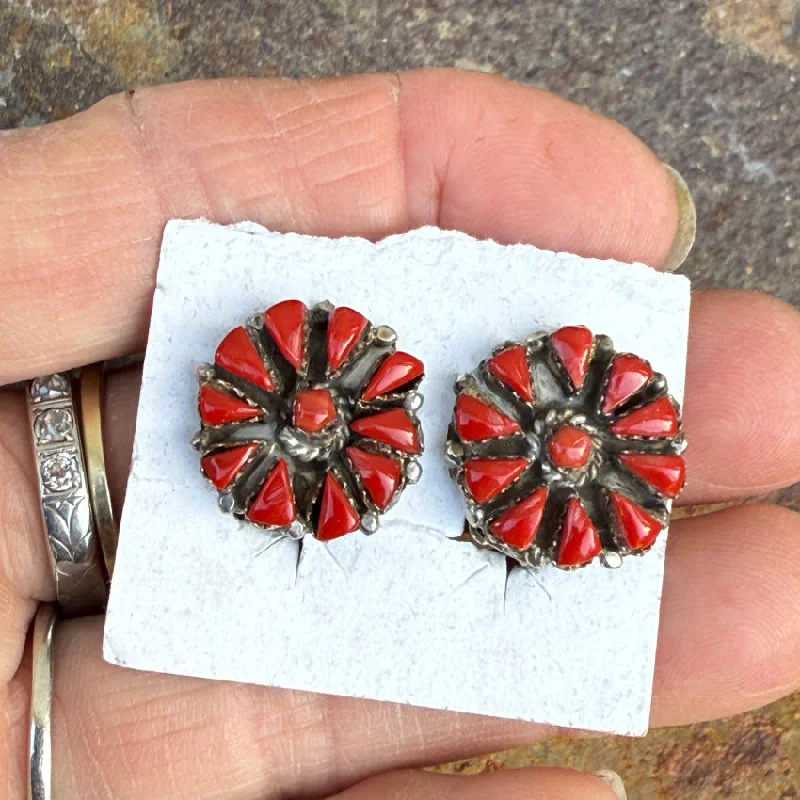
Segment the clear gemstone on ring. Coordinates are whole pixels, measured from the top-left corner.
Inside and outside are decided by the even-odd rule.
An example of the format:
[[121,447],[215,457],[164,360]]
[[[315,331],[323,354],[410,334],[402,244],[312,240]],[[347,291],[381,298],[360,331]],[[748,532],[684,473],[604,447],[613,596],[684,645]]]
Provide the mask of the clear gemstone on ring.
[[44,488],[52,492],[63,492],[80,487],[81,483],[79,470],[76,458],[72,455],[65,453],[54,453],[46,457],[41,461],[40,470]]
[[34,429],[37,441],[41,444],[70,441],[72,437],[73,418],[71,413],[68,409],[58,408],[50,408],[38,415],[34,424]]

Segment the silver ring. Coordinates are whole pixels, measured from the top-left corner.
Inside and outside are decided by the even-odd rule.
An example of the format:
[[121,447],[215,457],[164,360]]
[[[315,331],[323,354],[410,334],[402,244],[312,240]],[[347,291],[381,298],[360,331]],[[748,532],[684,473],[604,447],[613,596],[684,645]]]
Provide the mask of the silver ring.
[[50,800],[52,793],[52,763],[51,718],[53,691],[53,655],[52,646],[56,615],[55,605],[47,603],[39,606],[34,620],[32,642],[32,665],[29,754],[29,779],[28,796],[29,800]]
[[88,481],[75,412],[70,375],[64,372],[36,378],[28,384],[26,393],[33,438],[42,513],[55,580],[58,605],[65,616],[76,616],[100,613],[106,603],[107,591],[97,547],[88,491]]

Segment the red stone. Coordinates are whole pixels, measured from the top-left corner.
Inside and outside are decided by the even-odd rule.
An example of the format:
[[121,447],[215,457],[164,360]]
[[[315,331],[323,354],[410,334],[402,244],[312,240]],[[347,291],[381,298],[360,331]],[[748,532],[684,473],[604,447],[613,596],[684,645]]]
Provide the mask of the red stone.
[[316,529],[316,538],[322,541],[328,541],[340,537],[357,529],[360,523],[360,518],[340,483],[332,474],[328,473],[325,478],[319,516]]
[[291,478],[286,462],[281,458],[267,477],[262,487],[247,512],[247,518],[253,522],[269,526],[278,527],[287,526],[296,519],[296,507]]
[[522,345],[516,345],[505,350],[491,358],[488,363],[488,371],[527,401],[531,401],[533,397],[533,389],[525,349]]
[[273,381],[261,357],[243,327],[236,327],[225,337],[216,350],[215,361],[222,368],[268,391],[272,391],[274,387]]
[[593,342],[593,336],[590,330],[583,326],[568,326],[555,331],[551,336],[551,343],[566,371],[571,383],[575,389],[580,389],[584,382],[591,354]]
[[548,492],[545,487],[540,487],[532,494],[519,502],[490,523],[489,528],[492,533],[508,545],[524,551],[534,540],[543,515]]
[[202,384],[199,393],[199,411],[203,423],[210,425],[217,425],[243,421],[261,417],[263,412],[259,409],[238,398],[225,393],[213,387],[209,384]]
[[398,408],[359,418],[351,423],[350,427],[352,431],[361,435],[384,443],[404,452],[415,454],[420,452],[419,434],[416,428],[407,415],[402,409]]
[[257,444],[251,443],[204,456],[200,461],[202,470],[209,479],[218,489],[222,490],[226,488],[240,471],[257,448]]
[[674,435],[678,432],[678,422],[675,408],[668,398],[663,397],[637,409],[632,411],[617,420],[610,428],[612,433],[622,436],[637,436],[657,438],[662,438]]
[[606,414],[618,407],[646,385],[653,375],[653,371],[649,363],[635,355],[629,354],[619,354],[613,359],[603,396],[601,411]]
[[619,455],[619,460],[632,472],[641,478],[662,495],[669,498],[676,498],[684,485],[686,467],[684,458],[679,455],[658,455],[623,453]]
[[294,410],[294,426],[310,433],[314,433],[323,429],[336,418],[336,408],[329,392],[323,388],[298,392],[295,399]]
[[518,476],[529,466],[530,462],[523,458],[473,458],[464,463],[464,475],[466,484],[474,499],[479,503],[483,503],[493,498],[515,481]]
[[616,492],[610,492],[610,503],[618,529],[622,534],[630,547],[635,550],[644,549],[651,546],[662,529],[661,523],[651,517],[645,510],[625,496]]
[[364,400],[371,400],[379,396],[384,395],[407,384],[423,375],[424,367],[422,361],[405,352],[397,351],[389,356],[383,361],[370,382],[364,391],[362,396]]
[[548,446],[548,452],[550,459],[558,468],[579,468],[585,466],[592,452],[593,441],[591,436],[584,430],[568,425],[563,425],[557,429],[550,439]]
[[587,563],[600,553],[602,546],[595,527],[578,498],[572,497],[568,501],[566,514],[562,526],[561,535],[558,548],[557,563],[561,566],[579,566]]
[[285,300],[271,307],[264,313],[265,325],[270,335],[282,354],[295,369],[299,368],[302,364],[304,352],[306,306],[299,300]]
[[345,449],[346,454],[359,476],[364,487],[378,508],[384,510],[394,497],[401,480],[401,465],[399,461],[393,458],[370,452],[352,446]]
[[327,333],[327,344],[328,362],[332,370],[337,370],[344,362],[368,325],[368,320],[358,312],[348,307],[338,307],[329,315]]
[[471,395],[463,393],[458,395],[455,407],[455,425],[461,439],[467,441],[483,440],[510,435],[519,431],[520,427],[516,421],[493,406]]

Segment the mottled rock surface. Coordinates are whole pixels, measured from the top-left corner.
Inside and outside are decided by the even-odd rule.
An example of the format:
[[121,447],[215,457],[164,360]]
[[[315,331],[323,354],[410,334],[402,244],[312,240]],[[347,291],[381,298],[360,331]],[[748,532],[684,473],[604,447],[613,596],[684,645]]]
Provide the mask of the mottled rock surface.
[[[638,134],[665,160],[679,170],[693,189],[698,209],[698,242],[684,270],[699,284],[759,288],[800,306],[800,65],[800,2],[796,0],[692,0],[664,3],[539,0],[428,0],[424,4],[398,0],[305,0],[301,2],[230,0],[207,3],[172,0],[4,0],[0,5],[0,129],[66,117],[114,91],[135,86],[199,77],[236,76],[309,76],[446,64],[497,72],[558,93],[617,119]],[[791,764],[800,764],[800,699],[797,695],[761,711],[716,723],[655,732],[643,740],[589,739],[579,742],[561,739],[451,766],[465,772],[534,763],[560,763],[584,769],[615,768],[625,777],[632,798],[792,798],[800,796],[800,778]],[[798,507],[800,494],[796,488],[771,498]]]

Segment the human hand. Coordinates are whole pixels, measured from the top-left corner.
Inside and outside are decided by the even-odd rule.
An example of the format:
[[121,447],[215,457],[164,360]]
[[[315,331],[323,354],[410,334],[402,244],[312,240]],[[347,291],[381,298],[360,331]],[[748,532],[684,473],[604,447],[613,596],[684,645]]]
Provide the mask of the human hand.
[[[377,238],[428,223],[478,236],[660,266],[667,257],[679,222],[675,190],[662,165],[639,141],[617,125],[542,92],[483,75],[441,71],[299,83],[287,81],[218,81],[169,86],[110,98],[84,114],[40,128],[7,132],[0,140],[0,330],[0,384],[141,350],[145,342],[161,233],[167,218],[203,216],[224,224],[250,218],[274,230]],[[54,779],[55,798],[316,797],[343,792],[341,798],[614,798],[606,782],[573,771],[535,768],[470,778],[448,777],[407,769],[539,739],[554,732],[547,727],[383,703],[137,672],[109,666],[101,658],[102,619],[86,617],[59,624],[55,646]],[[755,708],[792,691],[800,682],[800,521],[786,508],[752,504],[674,523],[671,528],[651,720],[653,726],[689,723]],[[689,481],[682,503],[736,500],[790,484],[800,477],[800,316],[791,306],[752,292],[712,291],[694,294],[684,415]],[[55,598],[43,532],[24,399],[10,390],[0,397],[0,685],[8,688],[7,715],[0,717],[0,742],[7,745],[11,798],[25,796],[29,667],[23,654],[26,631],[38,602]],[[132,438],[139,374],[134,369],[109,376],[105,424],[109,473],[121,497]]]

